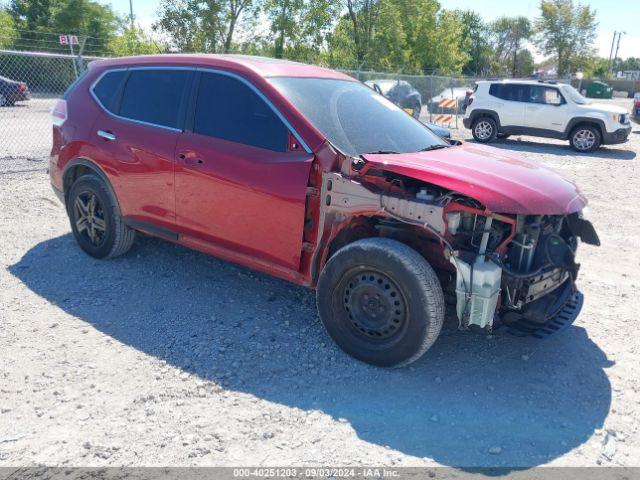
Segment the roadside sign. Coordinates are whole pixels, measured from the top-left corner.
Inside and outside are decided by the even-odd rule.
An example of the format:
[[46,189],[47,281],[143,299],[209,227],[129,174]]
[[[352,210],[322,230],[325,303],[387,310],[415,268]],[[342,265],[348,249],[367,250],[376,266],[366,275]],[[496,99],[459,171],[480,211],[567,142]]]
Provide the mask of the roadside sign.
[[77,45],[79,44],[78,37],[75,35],[59,35],[59,41],[60,45]]

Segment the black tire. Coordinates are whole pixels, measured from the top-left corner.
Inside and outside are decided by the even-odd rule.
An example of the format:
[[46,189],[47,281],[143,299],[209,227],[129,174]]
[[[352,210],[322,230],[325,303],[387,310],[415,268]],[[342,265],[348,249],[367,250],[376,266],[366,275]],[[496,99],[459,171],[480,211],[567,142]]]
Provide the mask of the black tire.
[[400,367],[411,363],[423,355],[431,346],[439,335],[444,319],[444,299],[442,289],[435,272],[422,256],[408,246],[392,239],[378,238],[369,238],[354,242],[342,248],[330,258],[320,276],[317,288],[317,304],[320,317],[330,336],[345,352],[362,361],[373,365],[385,367]]
[[421,106],[418,102],[411,107],[412,109],[412,115],[414,118],[419,120],[421,112]]
[[[89,174],[78,178],[72,186],[67,199],[67,211],[75,239],[81,248],[90,256],[101,259],[112,258],[126,253],[132,246],[135,236],[135,231],[124,224],[118,208],[117,203],[110,190],[101,178],[93,174]],[[94,212],[84,215],[92,201],[94,197]]]
[[590,125],[578,125],[571,132],[569,139],[571,147],[575,150],[582,153],[587,153],[595,151],[600,147],[602,140],[600,131],[597,127]]
[[497,138],[500,139],[508,139],[511,135],[509,134],[501,133],[497,133]]
[[497,126],[495,121],[490,117],[481,117],[473,121],[472,128],[472,133],[473,137],[477,142],[484,143],[489,143],[495,140],[497,133]]

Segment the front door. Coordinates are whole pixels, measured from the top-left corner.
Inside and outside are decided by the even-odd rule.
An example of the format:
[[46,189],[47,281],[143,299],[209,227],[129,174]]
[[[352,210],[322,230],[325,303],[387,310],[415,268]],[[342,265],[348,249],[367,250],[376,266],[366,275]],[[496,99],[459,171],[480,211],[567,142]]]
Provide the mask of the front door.
[[526,127],[559,132],[564,132],[569,117],[568,110],[568,105],[556,87],[542,86],[531,86],[529,100],[525,108],[525,115],[524,124]]
[[272,107],[256,92],[255,88],[240,78],[229,74],[203,71],[196,80],[197,89],[192,118],[187,123],[187,130],[178,138],[176,166],[176,222],[180,232],[233,251],[295,270],[299,269],[305,214],[306,191],[313,155],[304,151],[296,142],[290,141],[291,133]]

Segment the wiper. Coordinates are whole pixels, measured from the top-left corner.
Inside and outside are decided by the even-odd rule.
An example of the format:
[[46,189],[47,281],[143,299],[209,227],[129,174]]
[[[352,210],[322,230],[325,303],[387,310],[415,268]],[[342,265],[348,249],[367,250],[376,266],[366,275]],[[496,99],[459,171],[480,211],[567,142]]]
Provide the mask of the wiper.
[[376,150],[378,151],[367,152],[360,155],[379,154],[399,154],[399,152],[391,150]]
[[420,150],[422,152],[430,151],[435,150],[452,147],[449,145],[436,144],[434,145],[428,146]]

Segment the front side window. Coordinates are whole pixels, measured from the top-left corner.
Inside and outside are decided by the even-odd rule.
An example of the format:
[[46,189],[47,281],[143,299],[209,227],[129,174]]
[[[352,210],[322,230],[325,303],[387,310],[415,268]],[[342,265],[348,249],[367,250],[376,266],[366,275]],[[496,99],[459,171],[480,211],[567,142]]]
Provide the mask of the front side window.
[[179,118],[182,99],[191,72],[186,70],[158,69],[144,69],[140,70],[131,70],[122,95],[119,116],[152,124],[174,128],[179,128]]
[[539,86],[530,86],[530,102],[535,103],[553,105],[560,105],[563,100],[561,95],[559,91],[555,88]]
[[[112,112],[114,111],[115,103],[122,82],[126,75],[126,70],[120,70],[108,72],[102,76],[93,88],[93,92],[105,109]],[[73,85],[69,89],[69,93],[72,89]]]
[[265,101],[247,85],[241,81],[227,75],[203,72],[200,79],[194,119],[193,130],[196,133],[279,152],[287,152],[288,140],[288,129]]
[[415,152],[434,147],[449,146],[446,142],[394,104],[365,85],[355,81],[334,79],[301,78],[293,77],[273,77],[268,80],[287,99],[342,153],[352,156],[375,152],[392,153],[402,153]]

